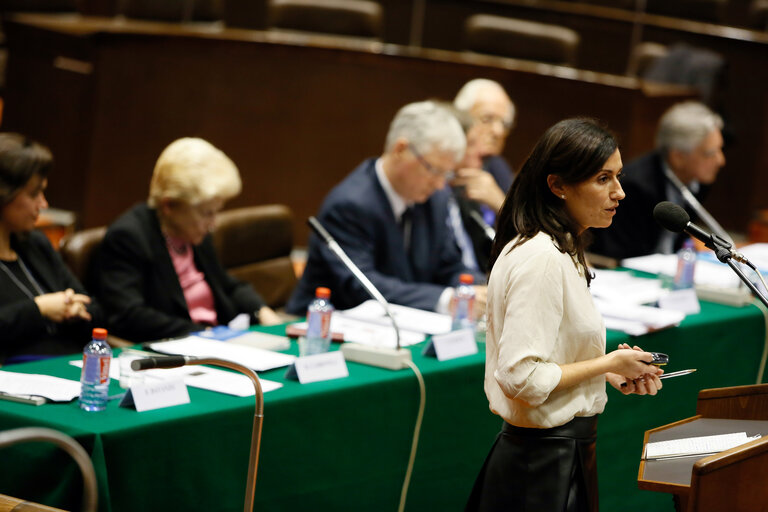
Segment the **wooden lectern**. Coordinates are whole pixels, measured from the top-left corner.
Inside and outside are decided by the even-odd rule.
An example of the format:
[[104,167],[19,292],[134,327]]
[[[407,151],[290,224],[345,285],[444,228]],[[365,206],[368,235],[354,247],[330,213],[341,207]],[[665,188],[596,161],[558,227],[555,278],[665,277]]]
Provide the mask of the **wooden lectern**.
[[745,431],[750,437],[761,433],[761,438],[717,454],[700,458],[695,456],[663,460],[641,460],[638,477],[639,489],[672,493],[678,512],[755,512],[768,511],[768,384],[703,390],[698,395],[696,416],[645,432],[644,451],[646,443],[693,437]]

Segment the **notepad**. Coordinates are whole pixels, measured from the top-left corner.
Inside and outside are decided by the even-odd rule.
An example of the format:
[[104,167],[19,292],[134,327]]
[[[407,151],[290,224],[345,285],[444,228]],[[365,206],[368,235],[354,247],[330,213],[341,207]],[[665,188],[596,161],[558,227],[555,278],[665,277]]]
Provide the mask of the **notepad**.
[[760,437],[760,434],[750,438],[744,431],[738,433],[734,433],[705,436],[686,438],[650,443],[646,444],[646,459],[660,459],[701,455],[707,455],[721,452],[748,442]]

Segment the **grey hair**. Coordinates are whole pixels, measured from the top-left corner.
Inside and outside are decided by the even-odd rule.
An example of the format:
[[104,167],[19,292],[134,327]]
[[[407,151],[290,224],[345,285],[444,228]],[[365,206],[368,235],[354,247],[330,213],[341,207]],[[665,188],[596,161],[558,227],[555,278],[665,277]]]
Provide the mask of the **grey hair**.
[[510,106],[509,119],[504,120],[510,123],[514,122],[516,110],[514,103],[510,100],[505,90],[498,82],[489,79],[479,78],[468,81],[458,92],[454,100],[454,106],[458,109],[464,111],[469,111],[478,102],[484,91],[491,90],[496,90],[503,94],[509,101]]
[[390,152],[399,138],[405,138],[420,154],[425,154],[435,150],[444,151],[452,153],[457,161],[463,158],[466,147],[466,139],[461,125],[451,111],[433,101],[425,101],[408,104],[400,109],[391,123],[386,139],[385,152]]
[[171,143],[161,154],[156,163],[151,182],[148,203],[151,207],[157,207],[162,199],[173,199],[180,200],[188,204],[195,205],[215,198],[227,200],[239,194],[242,187],[239,171],[233,162],[221,151],[205,140],[198,138],[181,138]]
[[714,130],[722,130],[723,126],[722,118],[700,102],[694,101],[686,101],[675,105],[665,112],[660,121],[656,139],[656,146],[664,155],[671,150],[676,150],[688,153],[694,149]]

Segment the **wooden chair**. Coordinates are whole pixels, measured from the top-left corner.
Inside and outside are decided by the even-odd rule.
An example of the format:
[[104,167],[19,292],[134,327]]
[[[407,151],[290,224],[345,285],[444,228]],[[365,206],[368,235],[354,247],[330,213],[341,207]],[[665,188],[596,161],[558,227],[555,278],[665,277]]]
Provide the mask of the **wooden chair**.
[[465,48],[474,52],[561,65],[576,66],[580,37],[575,31],[565,27],[511,18],[482,14],[469,16],[465,23]]
[[369,0],[271,0],[268,7],[269,26],[274,29],[280,29],[379,39],[382,37],[383,13],[381,5],[377,2]]
[[118,14],[131,18],[173,22],[208,21],[219,20],[223,18],[223,0],[118,0]]
[[252,284],[270,307],[275,308],[284,306],[288,301],[297,281],[290,255],[293,247],[292,212],[286,205],[263,205],[229,210],[217,215],[216,226],[213,237],[216,250],[222,265],[235,277]]

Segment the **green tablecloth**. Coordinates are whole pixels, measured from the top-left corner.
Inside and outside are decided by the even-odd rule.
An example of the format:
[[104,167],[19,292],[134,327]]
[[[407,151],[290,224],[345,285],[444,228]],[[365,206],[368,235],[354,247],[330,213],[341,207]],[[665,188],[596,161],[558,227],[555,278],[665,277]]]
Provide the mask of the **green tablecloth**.
[[[256,510],[396,510],[418,404],[417,382],[411,370],[391,371],[349,363],[350,378],[304,385],[283,379],[284,369],[265,372],[261,377],[284,382],[284,388],[265,394],[265,413],[256,496]],[[100,482],[100,511],[205,510],[242,511],[254,399],[240,398],[189,388],[191,404],[141,413],[119,408],[114,400],[103,413],[82,413],[76,403],[35,406],[0,401],[0,430],[33,425],[55,428],[75,437],[91,453]],[[650,334],[631,341],[645,348],[670,354],[670,371],[694,366],[699,372],[667,381],[659,397],[625,397],[609,388],[609,404],[599,423],[598,459],[602,510],[673,510],[671,497],[638,490],[636,481],[643,431],[693,415],[699,389],[754,383],[764,344],[764,317],[754,305],[739,309],[702,302],[702,313],[687,318],[681,327]],[[461,511],[476,476],[502,422],[489,412],[483,389],[484,346],[479,354],[445,362],[421,356],[421,345],[413,348],[414,360],[425,376],[427,392],[426,413],[408,500],[407,510]],[[78,470],[66,455],[47,445],[31,444],[0,450],[0,493],[78,510],[81,488]],[[79,370],[65,363],[74,358],[58,358],[4,369],[79,379]],[[608,349],[628,339],[624,334],[609,332]],[[121,391],[113,382],[111,395]]]

